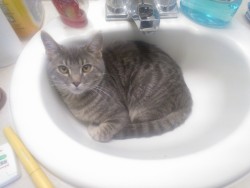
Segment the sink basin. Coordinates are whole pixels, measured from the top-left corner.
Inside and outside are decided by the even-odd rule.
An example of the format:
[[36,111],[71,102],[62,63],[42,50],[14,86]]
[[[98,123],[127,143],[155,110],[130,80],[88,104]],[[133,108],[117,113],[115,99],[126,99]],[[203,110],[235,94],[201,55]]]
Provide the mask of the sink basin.
[[108,143],[99,143],[90,138],[85,127],[71,115],[49,82],[46,73],[46,57],[39,33],[31,40],[22,53],[17,63],[11,86],[11,107],[15,126],[20,136],[35,157],[47,168],[53,173],[64,180],[79,187],[216,187],[227,185],[246,174],[250,168],[250,56],[247,51],[250,47],[249,31],[238,23],[233,24],[227,29],[209,29],[192,23],[181,15],[178,19],[161,21],[160,30],[153,35],[146,36],[137,31],[135,26],[127,22],[106,22],[100,17],[100,22],[95,25],[95,19],[91,20],[89,26],[83,29],[71,29],[62,25],[57,18],[43,29],[49,33],[60,43],[77,43],[95,30],[102,30],[105,44],[118,40],[142,40],[156,45],[168,53],[182,68],[185,80],[191,92],[194,101],[193,112],[187,121],[174,131],[155,137],[112,141]]

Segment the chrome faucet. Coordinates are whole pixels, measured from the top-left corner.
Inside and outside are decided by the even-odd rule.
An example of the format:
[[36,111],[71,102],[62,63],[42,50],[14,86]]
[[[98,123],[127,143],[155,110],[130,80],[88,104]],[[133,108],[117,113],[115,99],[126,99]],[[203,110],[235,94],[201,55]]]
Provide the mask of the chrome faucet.
[[106,20],[110,21],[115,20],[130,20],[132,19],[136,24],[139,30],[145,33],[149,33],[154,32],[159,28],[160,23],[160,19],[167,18],[176,18],[178,15],[178,9],[176,0],[106,0]]

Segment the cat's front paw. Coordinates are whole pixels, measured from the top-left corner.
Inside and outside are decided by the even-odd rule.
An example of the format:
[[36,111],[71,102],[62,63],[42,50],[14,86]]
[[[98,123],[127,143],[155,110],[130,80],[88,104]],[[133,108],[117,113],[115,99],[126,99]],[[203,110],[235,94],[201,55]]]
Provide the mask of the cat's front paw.
[[99,142],[106,142],[110,141],[113,137],[113,134],[109,131],[107,126],[104,125],[106,124],[100,124],[99,126],[89,125],[88,128],[88,132],[91,137],[95,140]]

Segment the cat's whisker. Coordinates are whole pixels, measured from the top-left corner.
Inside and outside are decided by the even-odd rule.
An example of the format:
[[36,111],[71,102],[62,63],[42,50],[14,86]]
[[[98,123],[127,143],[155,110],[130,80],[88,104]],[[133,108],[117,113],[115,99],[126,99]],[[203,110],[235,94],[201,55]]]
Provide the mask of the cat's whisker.
[[111,97],[111,95],[110,95],[104,90],[105,89],[97,86],[94,88],[92,89],[95,90],[96,89],[109,97]]
[[101,79],[96,79],[94,80],[90,81],[92,82],[82,83],[84,85],[94,85],[92,84],[96,81],[99,81]]
[[112,93],[109,89],[99,86],[96,87],[102,90],[107,92],[108,93]]
[[101,94],[99,93],[98,90],[91,89],[90,91],[94,92],[99,95]]
[[107,76],[112,76],[110,74],[106,73],[101,73],[102,75]]

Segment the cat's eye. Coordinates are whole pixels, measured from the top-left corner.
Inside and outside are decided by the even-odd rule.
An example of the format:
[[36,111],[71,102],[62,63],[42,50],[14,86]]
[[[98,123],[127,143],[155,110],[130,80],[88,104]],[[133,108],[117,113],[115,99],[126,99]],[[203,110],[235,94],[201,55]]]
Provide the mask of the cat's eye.
[[68,74],[69,73],[69,69],[65,66],[64,65],[60,65],[59,67],[58,65],[58,70],[63,74]]
[[88,64],[84,65],[83,65],[82,69],[83,73],[86,73],[91,71],[92,67],[92,65]]

